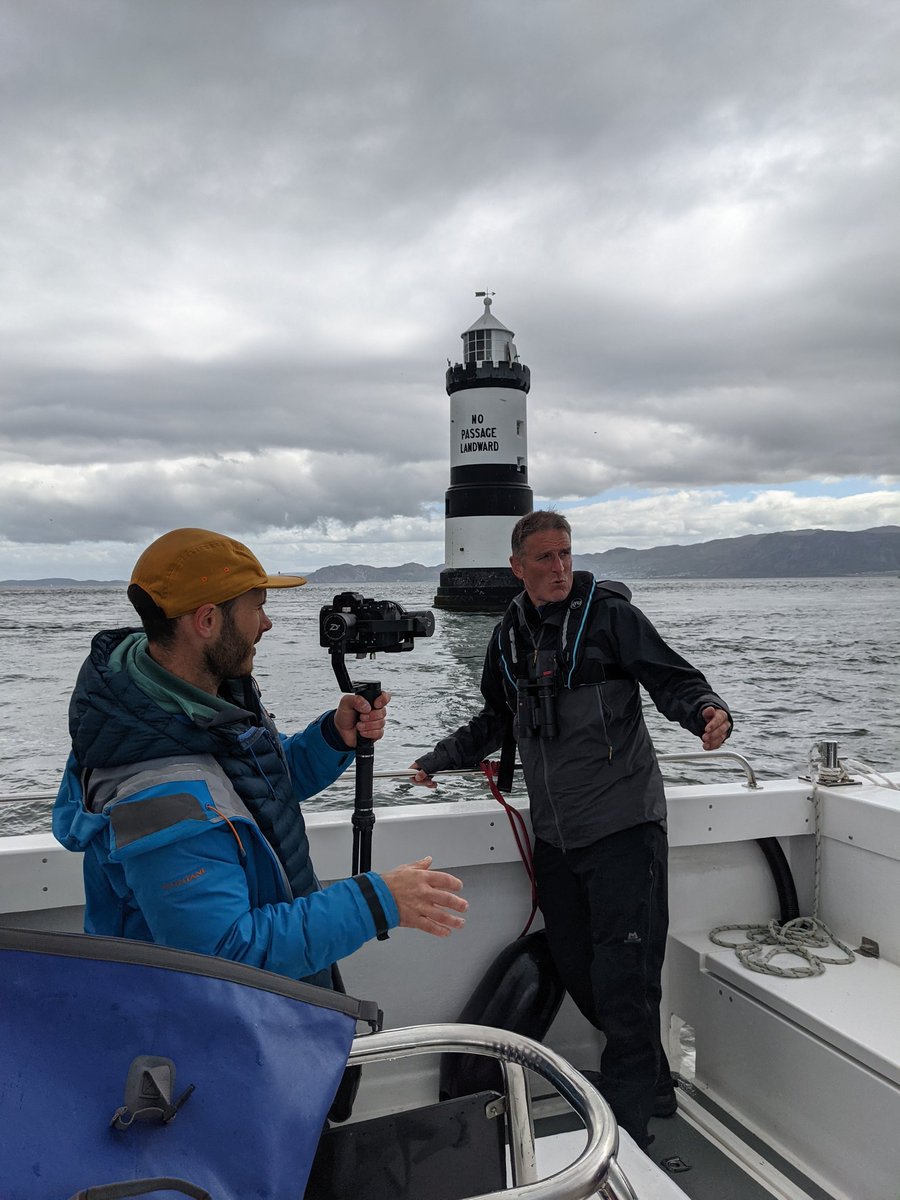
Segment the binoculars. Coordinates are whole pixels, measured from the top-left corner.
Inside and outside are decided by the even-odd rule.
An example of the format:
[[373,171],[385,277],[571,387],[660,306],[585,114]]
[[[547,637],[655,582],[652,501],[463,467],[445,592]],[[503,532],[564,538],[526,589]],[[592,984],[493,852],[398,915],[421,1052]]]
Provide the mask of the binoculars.
[[519,680],[517,687],[517,705],[518,737],[528,737],[553,738],[557,736],[556,707],[557,684],[555,670],[548,670],[539,675],[535,680]]

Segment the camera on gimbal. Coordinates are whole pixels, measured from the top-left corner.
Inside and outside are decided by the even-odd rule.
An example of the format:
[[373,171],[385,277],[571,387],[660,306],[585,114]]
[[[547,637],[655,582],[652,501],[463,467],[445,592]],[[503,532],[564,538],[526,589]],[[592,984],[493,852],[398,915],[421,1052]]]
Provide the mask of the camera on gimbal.
[[[408,611],[395,601],[368,599],[353,591],[335,595],[333,603],[320,609],[320,645],[328,648],[336,678],[342,691],[362,696],[373,704],[382,690],[379,681],[351,682],[344,659],[346,654],[355,654],[357,658],[373,656],[378,652],[412,651],[416,636],[432,636],[435,626],[434,614],[429,610]],[[352,822],[353,832],[352,875],[357,875],[370,870],[372,832],[375,821],[372,792],[374,743],[358,734],[355,753],[356,784]],[[382,931],[378,936],[381,941],[389,935]]]
[[365,598],[354,592],[346,592],[335,596],[332,605],[323,606],[320,611],[320,645],[340,654],[355,654],[360,657],[379,652],[411,651],[417,636],[431,636],[435,626],[434,615],[430,610],[408,611],[394,601]]

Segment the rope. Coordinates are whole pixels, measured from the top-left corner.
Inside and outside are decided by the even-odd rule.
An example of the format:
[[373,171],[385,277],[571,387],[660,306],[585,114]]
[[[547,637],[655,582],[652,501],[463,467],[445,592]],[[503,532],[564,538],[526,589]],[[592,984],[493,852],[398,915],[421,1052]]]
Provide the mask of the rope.
[[851,770],[864,775],[874,784],[895,790],[900,790],[900,783],[889,778],[863,762],[851,758],[841,759],[842,764]]
[[[786,978],[808,978],[823,974],[826,965],[850,965],[857,956],[818,917],[820,890],[821,854],[821,792],[814,786],[813,797],[815,820],[815,856],[813,913],[812,917],[799,917],[783,924],[774,919],[766,925],[721,925],[712,929],[708,935],[713,944],[733,949],[739,961],[748,969],[759,973]],[[791,967],[774,964],[771,959],[785,953],[799,958],[804,965]],[[834,959],[815,952],[832,946],[843,952],[843,957]],[[747,938],[741,942],[728,941],[721,935],[730,932],[744,932]]]
[[[848,965],[855,960],[855,953],[835,936],[826,924],[813,917],[799,917],[782,925],[774,919],[766,925],[724,925],[716,927],[708,933],[710,940],[720,946],[733,949],[739,961],[751,971],[786,978],[806,978],[823,974],[826,965]],[[780,954],[792,954],[806,965],[790,967],[773,964],[771,960]],[[720,935],[731,931],[744,931],[747,939],[742,942],[730,942]],[[814,952],[832,946],[843,952],[844,957],[833,958]]]
[[520,857],[530,881],[532,906],[530,915],[519,937],[525,936],[534,920],[538,909],[537,891],[531,844],[523,816],[520,812],[508,803],[498,788],[496,780],[500,769],[499,764],[486,759],[479,765],[485,776],[494,799],[502,806],[508,818]]

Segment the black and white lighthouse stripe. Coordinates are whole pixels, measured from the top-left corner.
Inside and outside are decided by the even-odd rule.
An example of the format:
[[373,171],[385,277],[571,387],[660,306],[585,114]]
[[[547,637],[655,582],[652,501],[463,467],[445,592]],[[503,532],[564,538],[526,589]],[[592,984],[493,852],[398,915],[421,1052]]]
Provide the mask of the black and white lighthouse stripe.
[[439,607],[483,611],[503,609],[521,585],[509,569],[510,533],[519,517],[533,510],[533,496],[528,484],[526,399],[530,386],[530,370],[518,361],[512,332],[492,316],[490,295],[484,295],[485,313],[463,335],[464,361],[448,368],[445,385],[451,400],[450,445],[450,486],[446,493],[445,524],[445,565],[434,604]]

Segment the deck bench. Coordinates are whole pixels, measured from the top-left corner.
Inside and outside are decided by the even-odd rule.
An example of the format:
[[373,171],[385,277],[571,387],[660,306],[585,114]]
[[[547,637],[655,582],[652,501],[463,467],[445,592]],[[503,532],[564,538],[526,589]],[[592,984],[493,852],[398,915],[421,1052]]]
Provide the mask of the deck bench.
[[[700,971],[738,990],[881,1075],[900,1088],[900,966],[884,960],[858,956],[850,965],[828,965],[823,974],[812,978],[795,979],[759,973],[745,967],[732,950],[712,944],[706,932],[670,936],[671,952],[686,951],[693,956]],[[796,966],[799,960],[794,956],[775,956],[775,965]],[[724,935],[737,941],[739,933]]]

